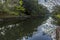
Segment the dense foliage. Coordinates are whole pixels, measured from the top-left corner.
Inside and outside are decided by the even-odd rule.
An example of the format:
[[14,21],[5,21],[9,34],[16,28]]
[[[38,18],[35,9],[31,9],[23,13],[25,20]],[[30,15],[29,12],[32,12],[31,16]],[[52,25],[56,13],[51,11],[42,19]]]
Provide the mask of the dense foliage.
[[29,15],[38,16],[45,16],[45,13],[46,15],[49,11],[48,12],[47,8],[44,8],[46,7],[40,4],[38,4],[38,0],[23,0],[25,9],[26,9],[25,12],[25,14]]
[[[22,5],[23,5],[23,1],[22,0],[16,1],[18,0],[14,1],[10,0],[5,0],[5,2],[0,4],[0,9],[1,7],[0,12],[0,13],[4,14],[8,14],[12,15],[10,14],[15,15],[19,15],[21,13],[24,12],[24,9]],[[18,12],[20,11],[20,13]]]
[[0,3],[0,14],[4,14],[15,15],[19,15],[24,16],[25,15],[38,16],[45,16],[47,12],[48,13],[49,12],[46,7],[45,7],[42,5],[38,4],[38,0],[12,0],[14,1],[10,0],[5,0],[5,2],[4,3]]
[[60,25],[60,6],[58,5],[54,7],[54,11],[52,12],[53,14],[53,18],[55,18],[57,24]]

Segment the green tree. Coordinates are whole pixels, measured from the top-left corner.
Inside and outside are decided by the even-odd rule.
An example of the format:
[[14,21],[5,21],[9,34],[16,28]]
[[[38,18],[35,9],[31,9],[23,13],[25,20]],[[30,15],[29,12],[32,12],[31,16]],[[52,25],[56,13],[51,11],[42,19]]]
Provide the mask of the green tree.
[[23,2],[24,1],[20,0],[19,1],[18,5],[19,4],[18,6],[15,6],[15,10],[20,14],[17,15],[22,15],[23,17],[24,11],[25,10],[23,6]]
[[[21,12],[21,15],[23,11],[24,12],[23,2],[24,1],[20,0],[16,2],[15,0],[11,1],[13,0],[5,0],[5,2],[4,3],[0,5],[1,10],[0,11],[2,11],[2,13],[5,12],[5,14],[15,15],[19,15]],[[1,9],[1,7],[2,7],[2,8]]]
[[53,9],[55,10],[51,13],[53,13],[53,18],[55,19],[57,24],[60,25],[60,6],[58,5],[56,5]]
[[38,4],[38,0],[23,0],[24,5],[25,9],[25,14],[35,16],[39,16],[37,15],[42,16],[42,15],[45,16],[45,14],[49,12],[47,9],[47,8],[40,4]]

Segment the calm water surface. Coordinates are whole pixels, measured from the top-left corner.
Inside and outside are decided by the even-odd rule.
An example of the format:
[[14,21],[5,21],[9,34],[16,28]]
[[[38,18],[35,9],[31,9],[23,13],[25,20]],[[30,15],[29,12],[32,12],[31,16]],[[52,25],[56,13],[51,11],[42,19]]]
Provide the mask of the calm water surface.
[[0,22],[0,40],[51,40],[51,39],[50,35],[47,34],[42,31],[40,30],[42,29],[37,30],[40,25],[41,25],[44,20],[45,19],[37,18],[32,18],[34,19],[30,18],[32,19],[27,19],[22,21],[18,20],[20,21],[8,21]]

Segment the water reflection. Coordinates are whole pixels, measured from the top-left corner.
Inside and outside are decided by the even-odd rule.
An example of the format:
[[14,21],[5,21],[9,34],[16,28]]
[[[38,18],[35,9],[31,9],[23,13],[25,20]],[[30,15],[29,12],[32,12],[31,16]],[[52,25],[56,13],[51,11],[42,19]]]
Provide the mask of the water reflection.
[[21,39],[25,36],[27,39],[29,35],[30,38],[35,30],[36,31],[37,26],[41,24],[44,19],[36,18],[31,19],[33,18],[29,19],[27,19],[22,21],[18,20],[20,21],[11,21],[7,22],[9,21],[0,23],[1,24],[0,27],[0,40],[23,40]]
[[28,40],[52,40],[49,36],[49,35],[37,34],[39,35],[36,35],[31,38],[27,39]]
[[56,27],[57,26],[53,25],[53,21],[55,21],[51,18],[53,17],[49,17],[45,22],[46,23],[41,24],[43,25],[38,26],[37,31],[35,33],[34,31],[32,37],[29,37],[26,39],[26,37],[22,37],[24,38],[21,40],[52,40],[56,40],[55,31]]

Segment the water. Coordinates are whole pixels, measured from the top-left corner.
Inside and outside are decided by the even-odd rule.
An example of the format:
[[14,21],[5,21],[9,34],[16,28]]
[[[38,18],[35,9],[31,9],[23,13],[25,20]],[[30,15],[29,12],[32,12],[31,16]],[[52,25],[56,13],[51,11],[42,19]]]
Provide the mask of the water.
[[45,21],[47,22],[43,23],[39,28],[38,26],[38,30],[41,28],[42,31],[47,34],[50,35],[53,40],[55,39],[56,35],[55,33],[56,25],[53,24],[54,19],[53,21],[52,17],[50,17]]
[[[27,19],[23,21],[12,21],[10,22],[10,21],[9,22],[0,22],[0,40],[56,40],[56,33],[55,33],[55,30],[57,26],[53,24],[53,22],[54,21],[52,17],[49,17],[47,20],[41,19],[41,18],[35,18],[33,19],[32,17],[31,19]],[[51,12],[52,8],[54,6],[55,3],[54,0],[53,0],[53,3],[51,3],[52,0],[47,1],[47,0],[44,1],[44,0],[40,0],[40,3],[42,4],[48,8],[48,10],[50,10]],[[60,1],[59,2],[55,0],[56,1],[56,4],[59,4]],[[54,4],[53,3],[54,3]],[[44,22],[43,22],[44,21]]]
[[54,21],[52,17],[47,18],[49,19],[37,18],[32,18],[21,21],[15,21],[5,22],[1,22],[0,27],[0,40],[56,40],[55,37],[56,39],[55,28],[56,30],[56,25],[53,24],[53,20]]
[[39,25],[41,25],[41,23],[46,19],[40,18],[29,18],[31,19],[22,20],[24,21],[18,20],[20,21],[16,20],[18,21],[8,21],[0,22],[0,40],[21,40],[23,38],[25,40],[25,38],[23,37],[29,38],[27,37],[31,37],[34,31],[36,32],[38,30],[36,30]]
[[51,23],[55,20],[52,19],[52,17],[49,17],[42,25],[38,26],[37,31],[38,32],[33,32],[33,33],[32,37],[28,37],[28,39],[25,39],[25,37],[23,37],[23,40],[56,40],[56,33],[55,32],[56,26]]

